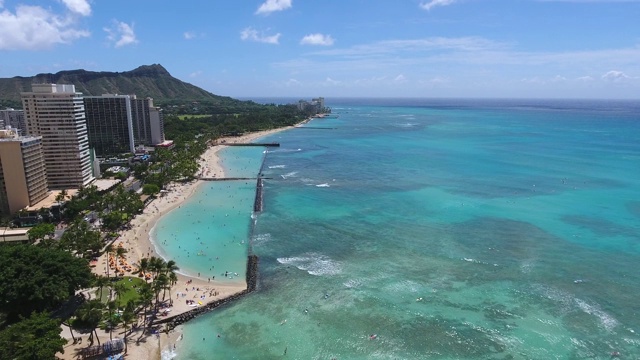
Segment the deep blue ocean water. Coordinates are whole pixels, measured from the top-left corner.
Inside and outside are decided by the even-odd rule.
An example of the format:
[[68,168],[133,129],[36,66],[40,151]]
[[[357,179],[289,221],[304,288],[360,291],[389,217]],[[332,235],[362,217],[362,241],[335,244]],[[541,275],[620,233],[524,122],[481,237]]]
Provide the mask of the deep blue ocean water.
[[[305,126],[268,137],[282,146],[266,153],[234,148],[225,151],[225,161],[256,175],[264,158],[264,212],[251,218],[254,183],[210,183],[187,203],[158,224],[167,240],[166,256],[186,256],[170,246],[172,238],[188,251],[209,251],[233,262],[223,266],[235,269],[249,250],[260,257],[259,289],[254,294],[186,324],[176,359],[609,359],[616,350],[626,359],[640,358],[640,197],[640,103],[623,101],[353,99],[326,99],[337,118],[315,119]],[[207,272],[206,254],[195,262],[181,258],[177,262],[186,273]],[[222,228],[235,224],[230,232],[221,231],[218,219],[233,212],[238,213]],[[192,227],[185,232],[187,218]]]

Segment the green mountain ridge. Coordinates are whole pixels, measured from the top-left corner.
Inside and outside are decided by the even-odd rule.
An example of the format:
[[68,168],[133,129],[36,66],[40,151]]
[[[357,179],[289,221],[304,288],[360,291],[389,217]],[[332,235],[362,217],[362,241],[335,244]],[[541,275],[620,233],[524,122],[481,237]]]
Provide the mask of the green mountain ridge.
[[75,85],[77,91],[81,92],[86,96],[99,96],[103,94],[134,94],[141,98],[150,97],[159,102],[180,100],[189,101],[203,101],[212,103],[225,104],[241,102],[229,97],[215,95],[198,87],[175,78],[160,64],[144,65],[130,71],[120,72],[101,72],[89,71],[81,69],[60,71],[54,74],[50,73],[44,73],[29,77],[0,78],[0,104],[8,106],[12,104],[19,104],[21,100],[20,93],[30,91],[33,83],[47,83],[70,84]]

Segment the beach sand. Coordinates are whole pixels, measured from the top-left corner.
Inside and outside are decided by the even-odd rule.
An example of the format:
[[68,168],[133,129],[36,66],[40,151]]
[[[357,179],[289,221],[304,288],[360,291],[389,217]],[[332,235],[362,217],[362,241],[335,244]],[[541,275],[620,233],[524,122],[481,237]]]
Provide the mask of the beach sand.
[[[168,193],[158,197],[149,203],[141,214],[132,220],[130,230],[121,231],[118,238],[114,243],[114,247],[123,246],[127,251],[125,257],[127,262],[135,267],[141,258],[154,256],[159,257],[154,250],[150,237],[150,232],[158,219],[180,205],[194,193],[200,181],[185,183],[173,183],[168,186]],[[247,285],[245,281],[237,285],[222,284],[214,280],[210,282],[206,279],[191,277],[178,273],[178,282],[172,287],[171,292],[174,296],[179,293],[185,293],[185,289],[189,289],[186,297],[190,299],[197,295],[199,300],[203,295],[203,304],[219,299],[228,297],[246,289]],[[141,329],[133,331],[128,337],[128,348],[127,357],[135,359],[160,359],[160,354],[162,349],[171,347],[180,337],[180,326],[168,334],[161,332],[157,335],[145,335],[140,342],[135,342],[140,336]],[[224,177],[225,173],[217,154],[226,144],[235,143],[247,143],[268,135],[289,129],[294,127],[276,129],[252,133],[237,137],[228,137],[220,139],[206,150],[200,159],[201,169],[199,175],[205,177]],[[82,344],[73,344],[71,335],[67,327],[63,326],[62,336],[69,340],[64,349],[65,353],[57,356],[62,359],[78,359],[81,348],[87,347],[89,334],[74,334],[83,338]],[[174,316],[193,309],[182,297],[174,301],[168,316]],[[99,257],[97,263],[93,270],[96,274],[106,276],[108,259],[106,254]],[[109,333],[98,329],[98,333],[101,343],[109,340]],[[95,297],[95,288],[84,291],[85,297]],[[114,338],[124,338],[121,328],[112,334]],[[109,276],[115,276],[112,269]],[[136,276],[129,273],[126,276]],[[199,291],[190,289],[199,288]]]

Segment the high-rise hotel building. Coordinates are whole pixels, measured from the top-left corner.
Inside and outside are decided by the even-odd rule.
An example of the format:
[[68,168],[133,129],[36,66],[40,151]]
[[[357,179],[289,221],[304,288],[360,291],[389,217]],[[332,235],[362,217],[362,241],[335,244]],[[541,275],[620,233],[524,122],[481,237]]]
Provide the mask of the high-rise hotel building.
[[97,156],[102,157],[135,152],[131,98],[135,99],[135,95],[118,95],[107,94],[100,96],[84,96],[84,102],[90,148],[94,149]]
[[48,183],[50,189],[75,189],[89,184],[95,179],[92,174],[86,122],[82,94],[75,91],[75,85],[43,84],[32,84],[32,91],[22,93],[22,98],[27,134],[33,136],[41,136]]
[[163,118],[161,109],[154,107],[152,98],[136,99],[135,96],[132,100],[133,124],[134,137],[136,145],[153,146],[161,143],[165,141]]
[[161,110],[153,105],[153,99],[149,98],[139,99],[134,95],[121,95],[105,94],[101,96],[92,96],[84,97],[84,101],[89,140],[89,147],[95,150],[97,156],[104,157],[126,153],[134,153],[137,146],[154,146],[165,141],[163,118]]
[[9,126],[18,130],[19,135],[25,135],[25,129],[24,114],[23,110],[15,110],[11,108],[7,108],[0,111],[0,127],[4,129]]
[[12,214],[28,206],[32,206],[47,197],[48,193],[47,182],[42,146],[41,137],[20,136],[13,130],[0,130],[0,213]]

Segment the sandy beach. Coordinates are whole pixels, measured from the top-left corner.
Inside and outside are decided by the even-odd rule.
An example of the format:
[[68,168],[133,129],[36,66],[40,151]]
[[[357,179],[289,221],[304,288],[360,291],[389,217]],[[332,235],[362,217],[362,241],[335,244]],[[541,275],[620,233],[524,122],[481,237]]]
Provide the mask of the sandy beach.
[[[201,181],[197,180],[187,183],[173,183],[168,186],[167,192],[153,200],[147,205],[142,214],[138,215],[131,223],[131,229],[119,233],[119,237],[114,243],[115,247],[121,246],[127,250],[125,257],[128,264],[135,266],[141,258],[154,256],[159,257],[154,250],[150,237],[150,231],[161,217],[177,207],[192,195]],[[240,285],[222,284],[214,280],[203,279],[178,274],[178,281],[171,289],[172,294],[185,293],[188,298],[197,297],[205,304],[214,300],[228,297],[246,289],[247,285],[244,279]],[[180,326],[169,334],[161,333],[157,335],[145,335],[140,342],[135,342],[140,336],[140,330],[134,330],[128,337],[128,351],[127,356],[136,359],[160,359],[161,349],[171,347],[180,337]],[[218,156],[219,151],[231,143],[246,143],[265,136],[292,128],[287,127],[277,129],[252,133],[237,137],[222,138],[207,149],[200,159],[200,172],[197,176],[208,177],[224,177],[225,173]],[[88,334],[74,334],[82,336],[84,340],[82,344],[74,344],[68,329],[63,326],[62,336],[70,340],[64,348],[65,353],[58,356],[63,359],[78,359],[80,349],[87,346]],[[181,297],[178,301],[174,301],[170,311],[169,316],[177,315],[193,309]],[[98,259],[98,263],[93,269],[94,273],[106,276],[108,260],[106,253]],[[109,340],[109,333],[97,329],[101,343]],[[113,333],[113,337],[123,338],[122,329]],[[95,296],[95,289],[85,291],[85,296]],[[109,275],[114,276],[113,269]],[[131,274],[127,276],[136,276]]]

